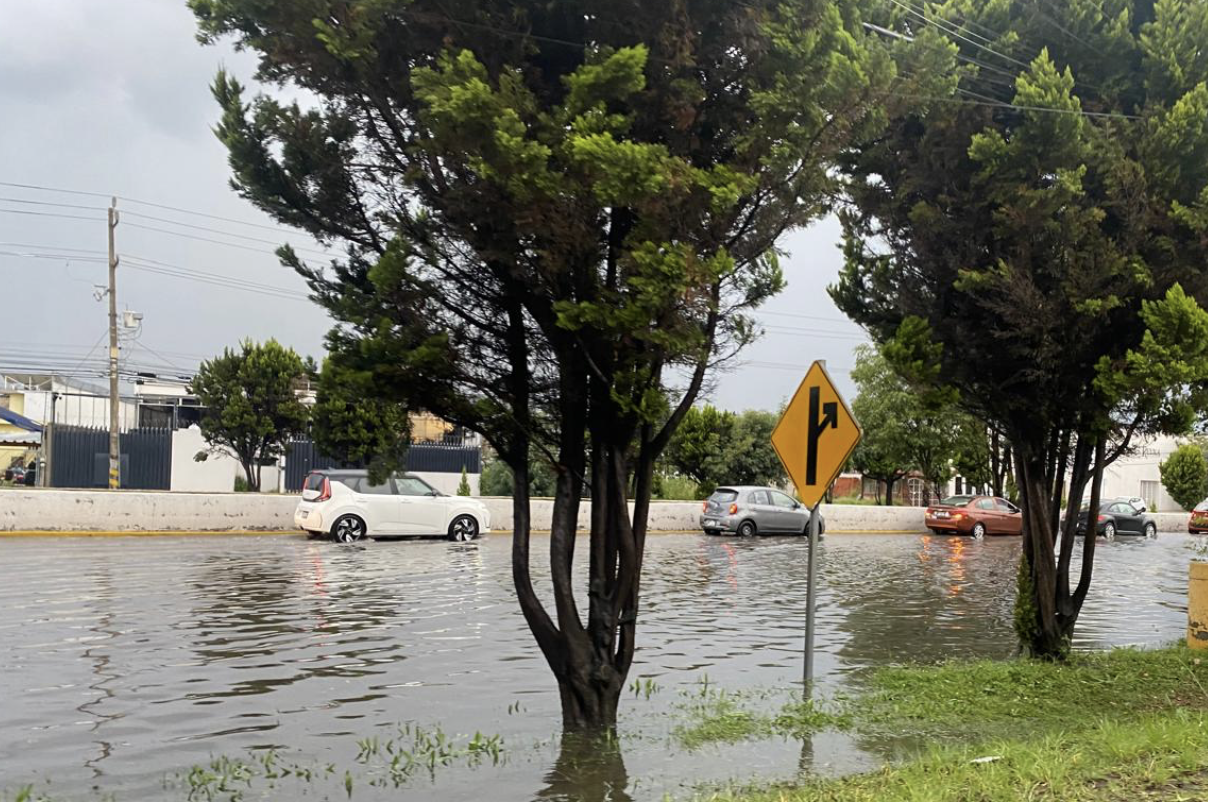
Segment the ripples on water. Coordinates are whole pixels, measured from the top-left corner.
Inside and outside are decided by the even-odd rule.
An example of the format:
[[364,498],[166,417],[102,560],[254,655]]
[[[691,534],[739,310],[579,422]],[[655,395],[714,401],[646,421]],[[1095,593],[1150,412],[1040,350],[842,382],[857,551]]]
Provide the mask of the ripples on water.
[[[421,800],[658,799],[704,780],[791,777],[798,768],[832,774],[870,767],[884,749],[843,736],[709,748],[668,758],[671,715],[682,693],[705,677],[720,688],[785,688],[800,679],[806,562],[804,543],[795,539],[730,540],[700,536],[655,536],[648,545],[638,652],[632,676],[653,678],[661,689],[649,699],[626,697],[622,711],[623,756],[590,765],[559,759],[557,693],[513,600],[508,537],[494,536],[475,543],[385,542],[346,547],[296,538],[31,539],[0,543],[0,789],[50,780],[49,791],[69,799],[93,799],[98,788],[123,800],[181,798],[178,785],[165,790],[164,778],[217,755],[270,747],[286,748],[294,759],[353,766],[358,737],[392,734],[399,721],[438,724],[448,733],[500,733],[509,751],[505,765],[447,769],[380,798]],[[1014,649],[1011,620],[1019,540],[900,536],[834,536],[823,543],[816,668],[824,694],[850,688],[869,665],[963,657],[1009,657]],[[1080,620],[1077,647],[1163,643],[1183,636],[1189,538],[1168,534],[1156,541],[1123,540],[1099,546],[1094,587]],[[620,785],[629,791],[608,797],[599,789]],[[361,786],[355,799],[378,798]]]

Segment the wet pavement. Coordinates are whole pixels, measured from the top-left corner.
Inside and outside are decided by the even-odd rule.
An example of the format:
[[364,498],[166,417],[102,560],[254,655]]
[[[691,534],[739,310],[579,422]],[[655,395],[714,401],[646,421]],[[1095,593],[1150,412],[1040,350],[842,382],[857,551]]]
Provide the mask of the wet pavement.
[[[900,753],[903,745],[838,734],[819,735],[806,743],[780,739],[683,750],[669,736],[686,697],[706,682],[721,689],[789,689],[800,679],[806,551],[800,539],[735,540],[669,534],[649,539],[637,657],[631,678],[653,680],[654,691],[624,698],[619,751],[588,762],[558,741],[558,700],[551,677],[518,612],[510,585],[510,538],[494,535],[468,545],[434,541],[376,542],[346,547],[297,537],[207,538],[22,539],[0,543],[0,796],[28,782],[57,799],[182,800],[190,791],[184,772],[217,756],[277,747],[295,764],[320,767],[318,780],[248,794],[244,798],[346,798],[345,781],[356,784],[354,799],[433,800],[659,800],[709,782],[790,779],[800,771],[834,774],[866,769]],[[862,670],[885,663],[1012,655],[1011,619],[1019,539],[969,540],[934,536],[844,535],[823,543],[816,667],[823,695],[857,688]],[[1190,537],[1176,534],[1099,544],[1096,582],[1080,621],[1077,647],[1167,643],[1183,636]],[[420,771],[376,789],[385,770],[372,759],[358,764],[358,740],[376,735],[384,742],[407,722],[431,733],[500,735],[504,751]],[[544,553],[545,540],[535,537],[534,553]]]

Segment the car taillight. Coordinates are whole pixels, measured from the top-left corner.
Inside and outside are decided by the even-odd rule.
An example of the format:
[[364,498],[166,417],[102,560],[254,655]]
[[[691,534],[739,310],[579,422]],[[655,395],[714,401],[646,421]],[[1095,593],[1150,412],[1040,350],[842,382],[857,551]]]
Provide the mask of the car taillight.
[[1097,518],[1098,522],[1103,522],[1107,520],[1107,517],[1104,515],[1098,515]]
[[703,512],[707,512],[708,508],[708,502],[706,501],[702,503],[702,510]]
[[953,514],[953,519],[958,521],[963,519],[965,517],[963,513],[958,512]]
[[325,501],[331,499],[331,489],[330,480],[324,476],[321,494],[319,497],[314,500],[319,501]]
[[738,505],[736,503],[732,503],[729,508],[729,515],[733,515],[737,514],[738,509]]

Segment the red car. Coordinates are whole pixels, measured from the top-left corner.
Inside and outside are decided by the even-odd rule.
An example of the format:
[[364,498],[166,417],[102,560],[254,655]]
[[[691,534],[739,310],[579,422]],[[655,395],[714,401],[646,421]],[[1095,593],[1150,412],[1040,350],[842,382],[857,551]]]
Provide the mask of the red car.
[[949,497],[927,508],[925,515],[926,526],[938,535],[943,533],[965,535],[980,539],[988,534],[1019,535],[1022,530],[1022,517],[1020,509],[1005,499],[998,497],[978,495],[959,495]]
[[1193,509],[1190,515],[1188,526],[1188,532],[1191,534],[1201,534],[1208,533],[1208,499],[1205,499]]

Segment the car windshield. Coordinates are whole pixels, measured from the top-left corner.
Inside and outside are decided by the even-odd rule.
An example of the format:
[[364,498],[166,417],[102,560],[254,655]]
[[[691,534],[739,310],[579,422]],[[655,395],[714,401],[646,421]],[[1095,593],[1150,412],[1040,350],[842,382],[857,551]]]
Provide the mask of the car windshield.
[[307,478],[303,489],[306,490],[321,491],[323,487],[323,483],[325,478],[323,474],[315,473],[310,473]]
[[955,495],[943,499],[938,503],[943,506],[951,506],[956,507],[965,506],[971,502],[974,497],[969,495]]
[[1193,511],[1199,512],[1203,512],[1208,511],[1208,499],[1206,499],[1197,504]]
[[737,491],[727,488],[717,488],[709,498],[709,501],[721,504],[730,503],[734,502],[738,497]]

